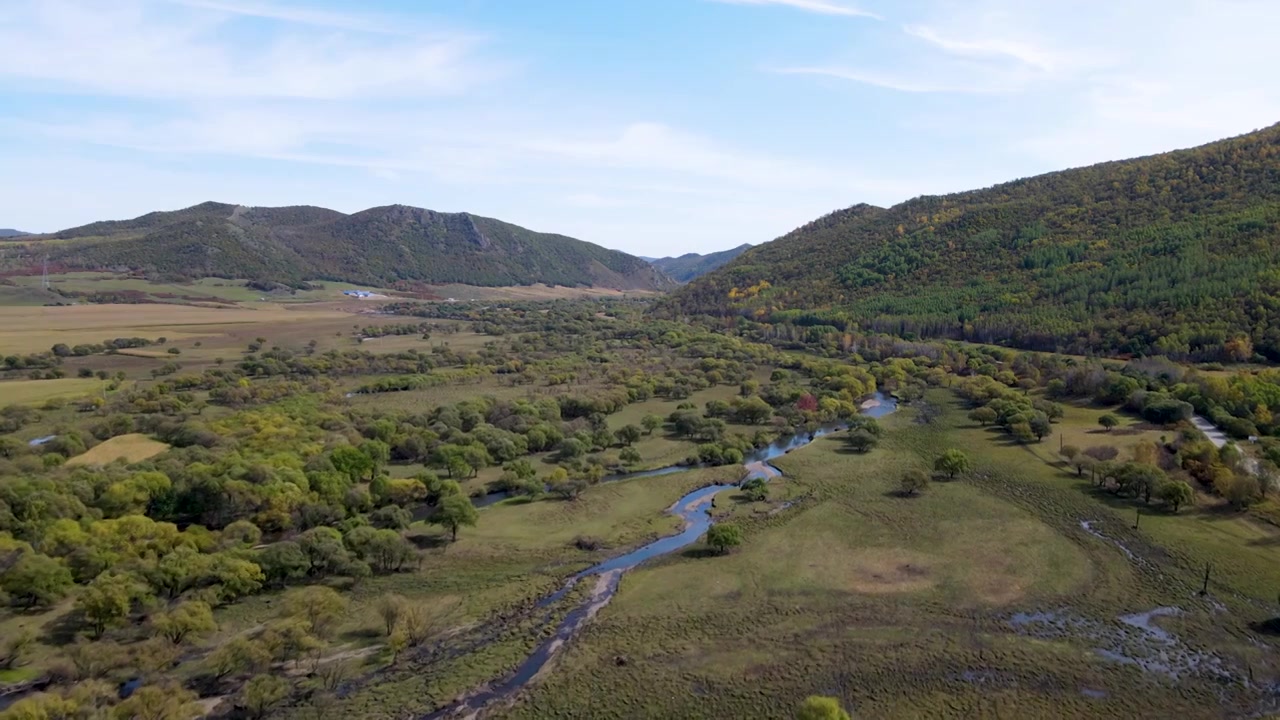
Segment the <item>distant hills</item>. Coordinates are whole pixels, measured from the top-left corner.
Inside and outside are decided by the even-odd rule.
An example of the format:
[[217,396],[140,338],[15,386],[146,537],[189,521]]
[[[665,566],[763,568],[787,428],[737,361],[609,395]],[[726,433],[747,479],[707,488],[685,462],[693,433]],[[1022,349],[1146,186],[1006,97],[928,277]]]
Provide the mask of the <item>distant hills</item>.
[[[295,284],[310,280],[329,280],[383,286],[404,282],[505,286],[537,284],[598,287],[625,290],[664,290],[675,283],[640,258],[561,235],[540,233],[494,219],[463,213],[443,213],[402,205],[376,207],[350,215],[319,207],[254,207],[208,202],[177,211],[153,212],[130,220],[97,222],[30,239],[27,258],[5,260],[8,265],[48,255],[50,265],[63,270],[101,270],[132,271],[170,278],[225,277]],[[57,239],[57,243],[38,242],[46,238]]]
[[0,238],[12,238],[29,236],[32,233],[29,233],[9,228],[0,228]]
[[678,282],[684,283],[721,267],[750,248],[751,244],[744,244],[733,249],[702,255],[695,253],[690,253],[677,257],[666,257],[658,259],[644,258],[667,275]]
[[952,338],[1076,353],[1147,354],[1206,360],[1280,359],[1280,125],[1192,149],[1053,173],[953,195],[920,197],[890,208],[857,205],[820,218],[775,241],[748,250],[733,261],[678,290],[665,306],[673,314],[739,315],[828,332],[856,328],[883,331],[906,337]]

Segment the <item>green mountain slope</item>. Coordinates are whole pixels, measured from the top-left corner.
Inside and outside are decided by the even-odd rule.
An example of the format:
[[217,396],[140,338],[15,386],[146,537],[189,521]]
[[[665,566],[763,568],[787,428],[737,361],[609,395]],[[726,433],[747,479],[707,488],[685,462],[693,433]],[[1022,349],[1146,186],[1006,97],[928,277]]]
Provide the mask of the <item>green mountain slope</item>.
[[1280,150],[1280,124],[1261,131],[1188,150],[1064,171],[954,195],[920,197],[885,210],[863,205],[832,213],[775,241],[749,250],[725,267],[681,289],[666,306],[676,313],[748,316],[778,323],[871,329],[902,335],[953,338],[1070,352],[1162,354],[1191,359],[1247,359],[1257,353],[1280,360]]
[[540,233],[492,219],[461,213],[442,213],[399,205],[374,208],[350,215],[318,207],[256,208],[209,202],[177,211],[151,213],[131,220],[98,222],[45,236],[54,242],[28,242],[26,256],[5,261],[12,267],[45,255],[61,269],[140,271],[166,277],[220,276],[289,283],[320,279],[388,286],[400,281],[494,286],[535,284],[605,287],[626,290],[662,290],[675,284],[639,258],[560,235]]
[[658,259],[648,259],[653,265],[678,282],[687,282],[723,266],[750,248],[751,244],[743,244],[738,247],[723,251],[702,255],[695,253],[690,253],[677,257],[666,257]]

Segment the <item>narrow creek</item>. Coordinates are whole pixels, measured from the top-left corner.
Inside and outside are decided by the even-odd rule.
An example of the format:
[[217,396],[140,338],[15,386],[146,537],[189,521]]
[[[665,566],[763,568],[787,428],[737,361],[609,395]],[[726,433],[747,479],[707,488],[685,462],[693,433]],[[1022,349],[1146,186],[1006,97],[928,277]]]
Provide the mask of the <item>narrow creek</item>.
[[[586,598],[564,616],[549,639],[539,644],[511,675],[482,686],[455,702],[425,716],[422,720],[441,720],[445,718],[473,718],[494,702],[509,698],[541,675],[550,661],[579,630],[614,597],[623,573],[650,559],[672,553],[697,542],[712,524],[711,503],[719,492],[739,486],[735,484],[715,484],[690,492],[678,500],[667,510],[684,520],[683,530],[597,564],[569,578],[561,588],[538,602],[537,607],[547,607],[560,600],[584,578],[595,577],[595,583]],[[756,477],[769,479],[783,475],[770,461],[805,446],[822,437],[847,429],[847,423],[832,423],[823,426],[813,433],[803,433],[780,439],[745,456],[743,481]],[[896,399],[877,392],[873,400],[864,405],[862,414],[874,418],[882,417],[898,409]],[[690,470],[699,466],[674,466],[656,470],[609,477],[606,481],[643,478]]]
[[[768,464],[771,460],[803,447],[824,436],[847,429],[849,424],[842,422],[822,424],[814,433],[802,433],[784,437],[765,447],[754,450],[745,455],[744,466],[748,473],[743,479],[759,476],[767,479],[781,475],[780,471]],[[678,464],[647,470],[615,473],[604,477],[601,482],[606,483],[662,476],[708,467],[703,464]],[[877,392],[861,411],[862,415],[878,418],[893,412],[897,407],[896,399]],[[485,508],[512,497],[512,493],[506,490],[499,490],[472,496],[473,505],[477,508]]]

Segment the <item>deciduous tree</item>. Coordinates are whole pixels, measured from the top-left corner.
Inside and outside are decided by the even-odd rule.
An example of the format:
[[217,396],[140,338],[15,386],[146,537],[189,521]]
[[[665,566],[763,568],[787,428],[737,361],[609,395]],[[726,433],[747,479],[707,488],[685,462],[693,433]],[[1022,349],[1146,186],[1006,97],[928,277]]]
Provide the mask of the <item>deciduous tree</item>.
[[469,497],[459,494],[443,497],[440,505],[432,516],[431,522],[441,525],[450,531],[452,541],[456,541],[459,528],[465,526],[470,527],[475,525],[478,520],[478,514]]
[[946,474],[949,478],[953,478],[957,475],[968,471],[971,466],[968,456],[961,450],[952,448],[947,450],[935,461],[934,468],[935,470]]
[[76,600],[76,606],[90,627],[94,638],[101,637],[106,628],[120,624],[128,615],[132,607],[132,601],[139,592],[138,583],[132,577],[118,573],[108,572],[101,575],[82,591]]
[[899,487],[901,494],[908,496],[912,496],[922,491],[928,487],[930,480],[928,473],[919,469],[912,469],[904,473],[899,482]]
[[765,479],[760,477],[752,477],[742,483],[741,488],[748,499],[754,502],[764,501],[768,496],[767,483]]
[[407,603],[406,599],[398,594],[386,594],[381,597],[376,606],[376,610],[383,623],[385,634],[391,636]]
[[707,530],[707,543],[720,554],[728,553],[728,550],[741,544],[743,540],[742,530],[736,525],[725,523],[715,523]]
[[797,712],[796,720],[851,720],[850,714],[843,709],[836,698],[820,696],[810,696],[804,700]]
[[332,588],[321,586],[309,586],[291,590],[286,593],[283,600],[282,616],[299,618],[305,621],[311,633],[319,637],[326,637],[347,612],[348,600]]
[[1051,422],[1048,416],[1040,412],[1035,412],[1029,420],[1030,429],[1038,441],[1051,434],[1052,430]]
[[654,430],[660,428],[663,424],[663,420],[660,416],[653,414],[647,414],[642,418],[641,423],[647,434],[652,434]]
[[64,597],[74,583],[70,571],[56,560],[40,553],[25,551],[13,566],[0,574],[0,588],[14,598],[20,600],[28,607],[51,604]]
[[358,448],[348,445],[336,447],[330,454],[330,461],[336,470],[347,475],[352,483],[357,483],[364,479],[372,470],[375,466],[373,461]]
[[272,652],[260,640],[244,636],[237,636],[223,643],[211,654],[206,662],[210,671],[216,679],[259,671],[268,667],[272,658]]
[[129,697],[114,708],[113,715],[118,720],[187,720],[198,717],[202,714],[202,708],[197,702],[196,694],[177,685],[158,686],[148,685],[135,690]]
[[973,420],[983,426],[986,426],[996,421],[998,417],[996,412],[991,408],[986,406],[982,406],[971,411],[968,415],[969,419]]
[[287,699],[291,690],[291,686],[287,680],[277,675],[256,675],[248,681],[240,691],[237,704],[244,708],[252,718],[264,718],[269,712]]
[[643,434],[643,430],[639,426],[632,424],[627,424],[620,428],[616,434],[617,439],[626,445],[629,446],[640,440]]
[[196,637],[216,631],[217,627],[210,606],[206,603],[198,601],[186,601],[169,611],[156,614],[152,619],[152,625],[158,633],[176,645],[189,638]]
[[866,453],[873,449],[879,442],[878,437],[867,430],[862,428],[858,428],[850,432],[847,436],[846,443],[850,450],[857,453]]
[[1173,513],[1177,513],[1181,506],[1194,502],[1194,489],[1184,481],[1177,480],[1168,482],[1160,486],[1157,492],[1157,497],[1163,502],[1169,506]]
[[1077,468],[1077,475],[1081,474],[1081,468],[1074,462],[1081,452],[1080,448],[1074,445],[1064,445],[1059,449],[1059,454],[1066,459],[1067,463]]
[[1029,443],[1037,439],[1029,422],[1018,422],[1010,425],[1010,432],[1018,442],[1025,444]]

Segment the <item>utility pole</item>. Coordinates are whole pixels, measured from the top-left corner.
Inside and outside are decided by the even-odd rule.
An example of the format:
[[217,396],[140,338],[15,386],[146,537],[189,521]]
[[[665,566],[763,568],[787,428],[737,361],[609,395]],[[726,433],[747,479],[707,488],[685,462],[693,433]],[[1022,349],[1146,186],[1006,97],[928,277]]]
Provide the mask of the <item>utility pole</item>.
[[46,254],[43,261],[42,283],[41,288],[45,290],[51,289],[48,277],[48,258]]

